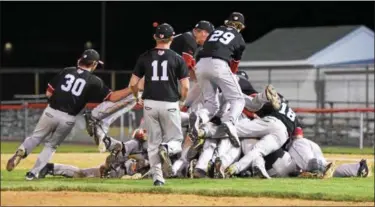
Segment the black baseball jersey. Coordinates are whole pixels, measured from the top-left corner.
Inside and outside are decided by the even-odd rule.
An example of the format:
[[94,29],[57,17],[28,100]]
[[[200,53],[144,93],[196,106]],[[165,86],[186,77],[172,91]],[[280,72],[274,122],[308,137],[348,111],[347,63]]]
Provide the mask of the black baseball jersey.
[[111,91],[103,82],[100,78],[90,72],[86,70],[75,67],[70,67],[64,69],[51,80],[48,85],[48,91],[52,92],[52,96],[49,98],[49,103],[50,107],[60,111],[65,112],[69,114],[74,116],[81,112],[81,111],[85,106],[88,102],[101,102],[108,98],[111,92]]
[[199,53],[198,58],[210,57],[215,58],[221,59],[227,61],[229,64],[232,59],[236,61],[241,60],[243,51],[245,50],[246,44],[242,36],[236,29],[229,27],[224,26],[220,26],[213,31],[207,38],[203,46],[203,48]]
[[170,49],[174,51],[178,54],[182,56],[184,52],[185,53],[188,54],[194,57],[196,56],[196,53],[199,46],[198,46],[192,32],[190,31],[175,36],[171,44]]
[[286,101],[281,101],[281,106],[279,110],[275,110],[272,105],[273,104],[268,103],[264,104],[262,108],[256,112],[257,116],[262,117],[268,116],[272,116],[279,119],[286,127],[289,135],[290,137],[293,133],[295,128],[299,125],[297,115],[289,106]]
[[144,99],[160,101],[176,102],[180,99],[180,95],[178,89],[178,81],[185,78],[189,77],[188,69],[182,57],[175,52],[169,49],[159,49],[155,48],[146,52],[140,56],[136,64],[133,74],[140,78],[145,77],[144,91],[142,97]]

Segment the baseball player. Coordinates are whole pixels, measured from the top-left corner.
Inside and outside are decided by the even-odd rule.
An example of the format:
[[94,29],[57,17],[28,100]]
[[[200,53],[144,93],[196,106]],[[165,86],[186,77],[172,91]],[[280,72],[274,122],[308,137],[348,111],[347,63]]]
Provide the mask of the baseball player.
[[198,133],[199,125],[207,123],[219,110],[218,95],[218,88],[220,88],[225,99],[229,102],[232,109],[222,117],[222,124],[230,138],[231,142],[235,147],[239,147],[239,140],[235,128],[235,124],[244,107],[245,103],[240,87],[233,73],[237,72],[239,63],[246,45],[240,32],[245,28],[244,23],[244,17],[241,13],[233,12],[225,22],[225,25],[217,28],[209,35],[208,39],[203,46],[203,50],[197,55],[200,59],[197,64],[196,74],[198,83],[201,88],[204,100],[204,104],[203,108],[197,112],[190,114],[190,134],[193,139],[197,139]]
[[88,102],[100,102],[104,100],[117,101],[130,94],[131,92],[128,88],[113,92],[106,86],[100,78],[92,74],[98,64],[102,64],[98,53],[94,50],[90,49],[83,52],[82,56],[78,61],[76,67],[69,67],[64,69],[49,82],[46,94],[48,98],[48,104],[37,124],[34,131],[30,137],[27,137],[19,147],[14,155],[9,159],[6,167],[8,171],[12,171],[19,163],[20,161],[28,156],[36,146],[45,141],[44,147],[31,171],[27,172],[26,179],[31,180],[38,178],[38,173],[49,161],[57,148],[71,131],[75,123],[77,114],[79,114]]
[[[189,79],[188,69],[182,57],[170,49],[170,45],[173,39],[174,31],[172,27],[165,23],[158,26],[154,35],[156,43],[156,47],[146,52],[140,56],[137,62],[130,81],[130,85],[134,95],[138,99],[138,91],[136,86],[139,80],[144,76],[145,80],[144,91],[142,97],[144,101],[144,120],[147,131],[149,133],[148,144],[148,153],[154,185],[159,186],[164,185],[165,181],[163,174],[172,175],[172,164],[169,156],[181,152],[181,146],[183,139],[181,127],[180,106],[182,106],[187,96],[189,89]],[[178,81],[180,84],[181,94],[178,90]]]
[[[245,156],[228,168],[227,175],[237,174],[249,168],[253,162],[254,167],[255,165],[256,174],[260,173],[263,177],[270,178],[266,171],[264,157],[277,150],[283,146],[289,138],[288,134],[292,134],[296,125],[296,114],[288,106],[286,102],[281,102],[277,93],[270,84],[266,88],[265,92],[259,93],[253,98],[245,95],[246,103],[246,108],[252,111],[269,111],[261,116],[257,115],[261,118],[252,120],[246,119],[241,119],[236,128],[240,137],[260,137],[260,139],[249,152],[246,152]],[[224,133],[218,129],[217,130],[218,138],[220,138],[220,133]],[[269,105],[269,109],[265,108]],[[216,134],[211,137],[216,137]]]
[[367,177],[370,172],[366,160],[362,159],[359,163],[343,164],[338,166],[334,170],[334,163],[328,162],[326,160],[319,145],[312,141],[304,137],[302,128],[297,127],[294,134],[292,143],[288,151],[292,158],[296,164],[300,173],[298,176],[303,177],[323,178],[324,177]]

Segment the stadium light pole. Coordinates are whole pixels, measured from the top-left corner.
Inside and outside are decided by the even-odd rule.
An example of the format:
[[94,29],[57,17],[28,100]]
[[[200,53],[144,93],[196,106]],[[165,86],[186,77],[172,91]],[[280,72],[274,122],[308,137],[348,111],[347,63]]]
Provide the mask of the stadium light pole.
[[101,3],[101,57],[103,62],[106,63],[105,57],[106,57],[105,51],[106,45],[106,31],[105,33],[106,27],[106,3],[107,2],[103,1]]

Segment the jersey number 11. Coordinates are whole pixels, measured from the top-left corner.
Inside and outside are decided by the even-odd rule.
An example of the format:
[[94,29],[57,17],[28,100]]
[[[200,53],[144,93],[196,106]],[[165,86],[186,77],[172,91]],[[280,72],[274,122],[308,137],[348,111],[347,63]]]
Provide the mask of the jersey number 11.
[[155,59],[152,63],[153,70],[153,74],[151,80],[154,81],[168,81],[169,79],[167,74],[167,70],[168,62],[169,61],[165,60],[161,63],[162,69],[162,75],[160,78],[158,75],[158,61],[156,60]]

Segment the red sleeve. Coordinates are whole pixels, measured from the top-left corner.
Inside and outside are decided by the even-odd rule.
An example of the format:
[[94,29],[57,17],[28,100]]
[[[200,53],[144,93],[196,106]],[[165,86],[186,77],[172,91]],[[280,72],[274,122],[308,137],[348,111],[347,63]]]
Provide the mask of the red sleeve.
[[232,72],[232,73],[236,74],[238,71],[238,67],[240,62],[241,61],[231,60],[230,64],[230,68]]
[[183,52],[182,55],[183,58],[185,62],[189,69],[193,69],[195,67],[196,63],[195,59],[194,58],[191,54]]

